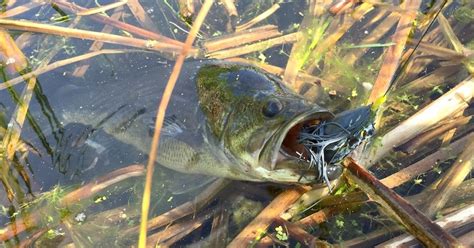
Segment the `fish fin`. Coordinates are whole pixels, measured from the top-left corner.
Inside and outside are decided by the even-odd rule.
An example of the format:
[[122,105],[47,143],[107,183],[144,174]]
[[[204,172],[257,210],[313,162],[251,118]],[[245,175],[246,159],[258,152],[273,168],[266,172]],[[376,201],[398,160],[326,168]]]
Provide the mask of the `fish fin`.
[[187,174],[176,172],[173,176],[171,181],[168,185],[168,190],[174,195],[180,195],[189,193],[196,190],[200,189],[210,184],[219,178],[215,177],[197,174]]
[[121,133],[126,131],[138,117],[146,113],[146,108],[142,106],[137,106],[130,104],[120,106],[114,111],[109,114],[100,120],[95,126],[97,128],[104,127],[108,132],[113,133]]
[[[171,116],[166,116],[164,119],[163,126],[161,132],[162,135],[173,136],[175,136],[181,134],[186,130],[186,126],[174,115],[169,115]],[[152,136],[155,130],[155,120],[154,120],[150,123],[149,128],[149,135]]]

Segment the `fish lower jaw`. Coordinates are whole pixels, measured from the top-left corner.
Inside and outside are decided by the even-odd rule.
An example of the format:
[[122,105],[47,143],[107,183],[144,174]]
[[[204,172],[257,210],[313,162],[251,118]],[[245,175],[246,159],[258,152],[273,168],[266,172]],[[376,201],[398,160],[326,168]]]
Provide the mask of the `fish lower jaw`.
[[268,181],[280,183],[298,183],[305,184],[313,182],[316,178],[313,176],[303,175],[292,169],[287,169],[283,168],[281,169],[269,170],[265,168],[261,167],[257,167],[259,168],[255,168],[255,172],[264,180],[262,181]]

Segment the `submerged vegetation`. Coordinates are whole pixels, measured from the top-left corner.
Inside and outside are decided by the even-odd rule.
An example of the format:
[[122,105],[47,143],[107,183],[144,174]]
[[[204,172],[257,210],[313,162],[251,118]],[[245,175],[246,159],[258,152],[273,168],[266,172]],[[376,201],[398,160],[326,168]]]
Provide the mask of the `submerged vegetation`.
[[[472,164],[474,160],[473,107],[473,3],[469,1],[399,1],[345,0],[269,1],[265,0],[175,1],[18,1],[2,1],[0,8],[0,196],[0,246],[135,246],[139,236],[150,246],[181,246],[190,244],[214,247],[270,246],[294,247],[343,245],[363,247],[392,244],[404,240],[399,246],[414,244],[415,240],[407,238],[410,233],[427,246],[472,246],[473,200]],[[101,83],[111,76],[121,80],[128,75],[137,80],[151,71],[158,64],[177,61],[165,94],[170,95],[184,59],[219,59],[254,66],[283,79],[288,86],[309,100],[336,112],[370,104],[375,113],[375,137],[365,142],[343,162],[345,169],[341,177],[331,182],[332,191],[323,185],[282,185],[265,183],[231,182],[226,179],[209,180],[199,176],[180,175],[160,166],[153,174],[155,148],[146,156],[118,142],[104,148],[109,157],[91,158],[79,148],[93,135],[103,135],[100,130],[83,125],[71,134],[64,131],[50,104],[48,89],[67,84],[60,101],[67,101],[67,94],[77,83],[85,85],[90,81]],[[58,150],[64,153],[63,159],[89,165],[85,167],[64,168],[48,158]],[[159,109],[155,128],[149,128],[157,143],[167,104],[165,100]],[[140,163],[150,157],[147,169],[135,159],[126,159],[128,152],[141,158]],[[100,164],[117,163],[116,167],[103,169]],[[120,145],[127,154],[112,153]],[[168,79],[151,79],[163,84]],[[68,146],[57,148],[54,142]]]

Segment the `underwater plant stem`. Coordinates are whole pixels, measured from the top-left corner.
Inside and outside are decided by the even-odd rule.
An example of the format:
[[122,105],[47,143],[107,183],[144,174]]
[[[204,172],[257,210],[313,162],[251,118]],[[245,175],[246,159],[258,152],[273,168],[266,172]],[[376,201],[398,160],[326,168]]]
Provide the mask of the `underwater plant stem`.
[[439,123],[441,121],[451,117],[454,114],[466,109],[474,96],[474,79],[470,77],[463,81],[449,91],[404,121],[396,127],[384,135],[379,142],[371,147],[372,148],[359,159],[358,158],[359,163],[369,167],[378,161],[392,151],[394,147],[404,143],[418,135],[428,130]]
[[0,13],[0,18],[7,18],[16,16],[31,10],[37,7],[42,5],[41,2],[42,1],[31,1],[29,2],[28,2],[19,6],[9,9],[6,11],[2,13]]
[[[98,178],[91,182],[69,193],[60,199],[58,204],[54,206],[46,206],[26,218],[17,218],[15,222],[0,230],[0,241],[6,241],[15,237],[28,229],[36,227],[44,216],[40,216],[41,213],[48,212],[48,210],[42,210],[45,208],[49,209],[53,207],[60,208],[65,208],[84,200],[94,196],[99,192],[110,186],[127,179],[133,177],[143,176],[145,172],[143,165],[134,164],[111,172]],[[48,226],[56,225],[58,223],[48,223]]]
[[427,216],[433,217],[446,203],[454,191],[464,180],[471,172],[473,167],[474,159],[474,138],[472,137],[467,141],[467,146],[461,154],[456,160],[451,167],[445,174],[438,182],[434,183],[430,187],[425,190],[431,192],[430,197],[430,201],[425,203],[423,208],[424,212]]
[[[321,247],[317,244],[322,241],[309,233],[299,225],[288,221],[281,218],[277,218],[273,221],[275,225],[284,227],[287,231],[290,237],[298,242],[305,247]],[[268,247],[273,244],[273,240],[267,236],[260,241],[257,247]]]
[[162,231],[152,235],[147,240],[149,244],[148,246],[155,247],[171,247],[175,243],[189,234],[193,231],[202,226],[204,222],[211,218],[213,214],[216,211],[215,208],[202,213],[198,216],[172,225],[166,228]]
[[239,46],[246,44],[263,40],[278,36],[281,36],[281,32],[278,30],[277,26],[271,25],[267,25],[255,28],[254,28],[240,32],[232,33],[228,35],[224,35],[214,39],[209,39],[204,42],[203,45],[206,53],[216,52],[217,51]]
[[445,231],[438,225],[434,223],[404,199],[383,184],[369,172],[359,165],[351,158],[346,158],[343,163],[344,166],[347,170],[345,174],[347,178],[359,187],[375,201],[381,205],[383,211],[393,217],[406,228],[413,235],[428,247],[461,247],[461,244],[450,234]]
[[293,187],[281,193],[268,205],[237,235],[227,247],[232,248],[246,247],[258,241],[259,235],[263,234],[273,221],[276,218],[284,211],[304,193],[307,189],[300,187]]
[[206,57],[217,59],[223,59],[242,55],[258,51],[263,51],[271,47],[284,44],[293,43],[298,39],[299,33],[300,32],[296,32],[265,40],[259,42],[230,49],[222,50],[207,54]]
[[149,154],[149,158],[147,164],[147,169],[145,185],[142,202],[140,230],[138,245],[139,248],[145,248],[146,246],[147,226],[150,200],[154,167],[156,160],[161,131],[167,107],[185,59],[190,51],[197,34],[198,33],[203,22],[214,1],[212,0],[205,0],[193,24],[184,44],[174,66],[166,86],[161,100],[159,104],[155,121],[155,129]]
[[255,17],[251,20],[246,23],[243,24],[236,27],[236,32],[239,32],[247,29],[266,19],[280,8],[280,4],[276,3],[273,5],[268,9],[259,15]]
[[130,10],[140,24],[142,26],[148,29],[148,30],[152,30],[153,32],[158,33],[157,27],[156,26],[151,18],[145,10],[144,8],[138,0],[127,0],[127,5]]
[[[395,34],[393,35],[392,42],[397,45],[388,47],[384,60],[382,67],[380,69],[379,73],[375,82],[368,100],[369,104],[373,103],[378,99],[386,94],[386,93],[389,88],[393,78],[399,65],[402,55],[404,49],[414,22],[416,15],[402,15],[399,20]],[[420,0],[415,0],[411,1],[407,1],[403,2],[401,7],[407,10],[419,9],[422,1]]]
[[[474,221],[474,205],[471,204],[462,209],[441,218],[434,223],[440,226],[447,231],[451,231],[460,227],[472,224]],[[399,236],[392,239],[376,246],[374,246],[378,248],[385,247],[413,247],[417,243],[414,237],[405,233],[404,235]],[[468,247],[463,244],[459,242],[450,245],[445,247],[453,247],[454,245],[458,245],[455,247]]]
[[[79,66],[75,67],[73,72],[72,75],[76,77],[83,77],[87,71],[90,66],[90,64],[86,64],[85,61],[81,61]],[[100,41],[94,41],[92,45],[90,46],[89,51],[93,52],[102,49],[104,43]],[[115,9],[115,12],[109,17],[115,20],[116,20],[120,19],[123,15],[123,8],[119,8]],[[105,25],[101,31],[103,33],[111,33],[113,29],[113,26],[107,25]]]
[[440,123],[438,126],[419,135],[414,138],[401,146],[397,147],[397,150],[403,151],[405,153],[410,154],[414,154],[418,149],[422,147],[429,142],[438,138],[442,135],[450,134],[449,137],[451,138],[445,143],[443,139],[443,146],[450,143],[452,137],[451,134],[453,134],[456,129],[468,123],[472,118],[472,116],[459,116],[461,117],[456,117],[451,120],[447,122]]
[[[174,208],[160,215],[149,220],[147,226],[149,231],[156,229],[191,214],[205,206],[224,188],[231,182],[225,179],[220,178],[214,182],[201,193],[194,198],[194,199]],[[123,232],[122,236],[126,236],[130,234],[136,234],[139,230],[139,226],[133,227]]]
[[[456,35],[448,21],[444,16],[442,13],[440,13],[437,20],[440,25],[442,31],[444,35],[446,40],[453,46],[456,51],[457,52],[463,55],[466,49]],[[474,66],[472,58],[471,60],[467,60],[463,61],[464,64],[466,69],[468,70],[471,75],[474,75]]]
[[384,178],[380,180],[383,184],[390,188],[398,187],[399,186],[414,178],[418,175],[422,174],[432,169],[437,163],[442,162],[446,160],[450,157],[454,155],[458,154],[469,144],[468,141],[474,138],[474,133],[471,133],[445,147],[443,147],[437,151],[410,165],[389,176]]
[[98,14],[103,13],[106,11],[120,7],[126,4],[127,4],[127,0],[123,1],[114,2],[110,4],[105,5],[94,8],[89,9],[77,12],[76,15],[79,16],[84,16]]

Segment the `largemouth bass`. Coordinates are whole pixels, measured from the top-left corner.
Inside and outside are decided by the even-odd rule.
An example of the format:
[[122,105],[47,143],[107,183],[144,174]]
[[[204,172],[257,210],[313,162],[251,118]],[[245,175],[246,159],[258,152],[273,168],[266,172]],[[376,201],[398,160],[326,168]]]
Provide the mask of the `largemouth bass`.
[[[309,183],[322,180],[321,173],[304,158],[303,149],[297,144],[299,131],[307,124],[334,120],[334,115],[326,109],[308,101],[288,88],[276,77],[249,66],[215,61],[195,61],[185,63],[167,110],[156,162],[178,172],[200,174],[249,181],[267,181],[283,183]],[[147,75],[148,80],[123,80],[76,87],[69,86],[59,91],[62,96],[67,95],[67,100],[62,102],[59,116],[64,123],[82,123],[96,129],[101,129],[124,143],[132,146],[145,154],[149,152],[157,106],[170,73],[172,64],[168,64],[154,70],[153,75]],[[330,168],[324,171],[326,178],[332,179],[340,174],[340,170]]]

